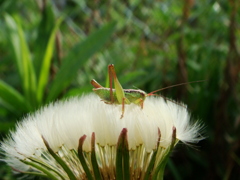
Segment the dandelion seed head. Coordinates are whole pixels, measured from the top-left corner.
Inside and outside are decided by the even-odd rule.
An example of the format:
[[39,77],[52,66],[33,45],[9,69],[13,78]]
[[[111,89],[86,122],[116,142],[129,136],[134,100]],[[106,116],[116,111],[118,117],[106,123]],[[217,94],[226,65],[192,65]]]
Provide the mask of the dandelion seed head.
[[1,150],[7,156],[4,160],[11,166],[17,169],[25,171],[28,166],[19,161],[28,157],[37,156],[41,157],[43,151],[47,151],[46,147],[43,141],[42,135],[46,140],[55,153],[63,146],[68,149],[77,151],[78,147],[79,138],[86,134],[86,138],[83,145],[83,149],[86,153],[91,151],[91,136],[94,131],[96,138],[96,144],[103,146],[115,146],[117,142],[122,129],[126,128],[128,132],[128,146],[131,151],[142,145],[145,147],[146,152],[150,152],[157,148],[158,132],[160,128],[161,135],[160,146],[166,148],[170,146],[172,138],[172,128],[176,127],[177,139],[185,143],[190,143],[197,142],[203,138],[198,134],[201,126],[198,122],[194,123],[190,123],[190,116],[186,108],[170,101],[166,101],[160,97],[146,97],[143,109],[134,104],[125,105],[124,117],[120,119],[122,112],[122,106],[105,104],[96,94],[90,94],[79,97],[71,98],[71,99],[50,104],[33,114],[29,115],[17,124],[16,131],[12,131],[9,136],[1,145]]

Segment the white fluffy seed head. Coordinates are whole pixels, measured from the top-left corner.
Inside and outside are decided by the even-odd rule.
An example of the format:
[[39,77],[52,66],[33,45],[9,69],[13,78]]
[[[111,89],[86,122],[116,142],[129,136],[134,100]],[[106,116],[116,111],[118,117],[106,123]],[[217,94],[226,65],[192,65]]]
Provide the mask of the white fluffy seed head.
[[56,151],[63,145],[70,149],[77,150],[78,146],[79,138],[86,134],[87,137],[83,145],[83,151],[91,151],[91,138],[92,132],[95,132],[96,139],[96,143],[102,146],[109,145],[116,145],[119,135],[123,128],[127,128],[128,132],[128,137],[129,149],[135,150],[138,145],[144,145],[147,151],[151,151],[156,148],[158,136],[158,128],[161,132],[161,137],[160,146],[166,148],[170,145],[172,137],[172,128],[176,127],[177,139],[185,143],[195,143],[203,138],[198,134],[202,126],[196,121],[193,125],[190,121],[190,116],[185,107],[159,97],[147,97],[144,103],[144,109],[134,104],[125,105],[125,110],[124,117],[120,119],[122,112],[122,105],[109,105],[101,101],[99,97],[94,94],[91,94],[80,97],[71,99],[61,102],[60,101],[43,108],[35,113],[27,116],[17,124],[16,132],[11,132],[9,137],[1,144],[1,148],[6,157],[5,161],[11,166],[20,170],[24,170],[28,168],[17,159],[23,159],[32,156],[39,149],[47,149],[43,142],[42,136],[46,139],[52,149]]

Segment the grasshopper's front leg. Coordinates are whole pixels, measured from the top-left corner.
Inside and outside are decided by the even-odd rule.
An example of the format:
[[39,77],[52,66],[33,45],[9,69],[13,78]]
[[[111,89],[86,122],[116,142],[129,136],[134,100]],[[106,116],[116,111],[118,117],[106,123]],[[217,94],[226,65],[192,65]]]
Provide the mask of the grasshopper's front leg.
[[109,74],[110,92],[111,99],[113,99],[112,84],[112,80],[113,78],[116,94],[117,100],[119,104],[122,104],[122,113],[121,118],[123,118],[125,107],[125,103],[130,104],[130,102],[125,96],[124,91],[116,75],[115,69],[113,64],[110,64],[108,67]]

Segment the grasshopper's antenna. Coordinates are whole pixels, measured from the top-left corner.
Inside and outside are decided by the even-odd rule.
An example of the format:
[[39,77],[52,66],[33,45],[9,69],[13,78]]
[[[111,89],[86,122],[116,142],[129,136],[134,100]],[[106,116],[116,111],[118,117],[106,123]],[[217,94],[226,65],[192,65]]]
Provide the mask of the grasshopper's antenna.
[[169,101],[173,103],[181,106],[185,108],[187,108],[187,106],[181,103],[175,102],[177,101],[171,100],[171,99],[158,94],[151,94],[147,96],[157,96],[162,97],[165,101]]
[[149,96],[154,95],[154,93],[167,89],[178,86],[189,84],[194,83],[207,81],[205,80],[198,80],[200,81],[195,81],[184,83],[182,83],[170,86],[156,90],[149,93],[146,95]]

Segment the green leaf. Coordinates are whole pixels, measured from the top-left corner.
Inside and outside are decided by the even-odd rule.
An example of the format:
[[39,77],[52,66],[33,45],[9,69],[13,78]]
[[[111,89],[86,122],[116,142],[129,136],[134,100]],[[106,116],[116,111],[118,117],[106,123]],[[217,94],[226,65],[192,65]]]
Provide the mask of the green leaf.
[[[2,101],[12,108],[12,110],[16,111],[16,112],[21,110],[26,112],[30,108],[22,95],[10,86],[4,82],[0,80],[0,97]],[[3,106],[5,106],[2,102]]]
[[65,58],[64,57],[63,63],[50,87],[49,95],[47,99],[47,101],[51,101],[55,99],[71,82],[76,75],[78,70],[87,60],[89,58],[97,51],[102,47],[105,42],[109,39],[114,30],[115,24],[116,23],[110,23],[105,26],[99,30],[92,34],[86,39],[82,42],[78,43],[69,53]]
[[7,14],[5,14],[5,19],[9,33],[8,32],[11,48],[12,46],[12,53],[16,62],[20,77],[21,77],[24,94],[26,99],[30,102],[32,106],[30,107],[36,107],[36,79],[35,74],[30,56],[30,54],[27,43],[25,39],[24,34],[22,28],[20,24],[20,20],[16,17],[14,21],[14,18]]
[[39,103],[41,104],[45,87],[46,87],[48,80],[48,79],[50,68],[51,61],[54,49],[54,48],[56,33],[62,21],[62,19],[58,19],[58,20],[54,28],[51,33],[51,35],[47,44],[46,50],[43,58],[42,63],[40,67],[40,71],[38,83],[37,94],[37,98]]

